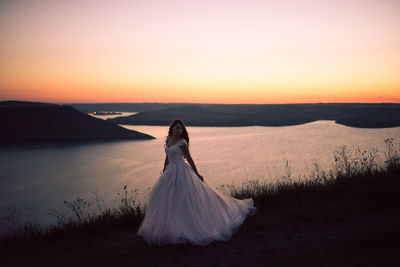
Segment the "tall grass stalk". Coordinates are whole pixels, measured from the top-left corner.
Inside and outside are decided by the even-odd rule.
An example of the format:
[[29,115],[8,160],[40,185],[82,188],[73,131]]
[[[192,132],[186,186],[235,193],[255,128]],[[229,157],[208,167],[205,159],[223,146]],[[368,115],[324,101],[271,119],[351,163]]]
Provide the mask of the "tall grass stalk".
[[47,228],[43,228],[38,224],[26,223],[1,237],[0,243],[9,243],[14,241],[43,239],[47,238],[58,239],[63,239],[70,236],[79,235],[79,236],[96,232],[96,233],[111,229],[134,228],[140,223],[144,216],[145,209],[145,205],[137,200],[138,194],[138,190],[134,190],[128,191],[126,184],[122,193],[117,193],[120,199],[120,203],[118,207],[105,209],[102,207],[103,199],[97,191],[93,192],[93,202],[84,200],[83,198],[79,197],[71,201],[64,201],[65,206],[68,208],[69,212],[65,213],[54,210],[49,210],[48,214],[56,218],[57,223]]

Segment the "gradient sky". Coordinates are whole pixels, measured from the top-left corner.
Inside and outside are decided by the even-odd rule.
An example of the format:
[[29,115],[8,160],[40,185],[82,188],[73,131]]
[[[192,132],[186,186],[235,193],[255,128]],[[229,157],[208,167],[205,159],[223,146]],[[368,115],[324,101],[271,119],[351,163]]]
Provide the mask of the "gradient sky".
[[400,102],[400,1],[396,0],[282,0],[272,1],[240,0],[163,1],[143,0],[139,1],[31,0],[0,0],[0,101],[8,99],[56,102],[177,102],[222,103],[382,102]]

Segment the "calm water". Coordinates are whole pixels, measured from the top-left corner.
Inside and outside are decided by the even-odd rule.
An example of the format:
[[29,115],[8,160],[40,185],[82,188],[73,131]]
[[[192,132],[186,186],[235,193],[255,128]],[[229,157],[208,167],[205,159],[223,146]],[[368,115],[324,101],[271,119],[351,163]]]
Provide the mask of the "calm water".
[[[159,176],[165,157],[163,145],[169,127],[153,126],[123,126],[152,135],[157,139],[148,141],[120,141],[33,147],[11,148],[0,150],[0,227],[5,228],[11,215],[15,221],[29,220],[46,225],[56,220],[47,213],[49,209],[64,210],[63,200],[71,201],[79,196],[90,200],[95,189],[104,197],[104,207],[115,207],[119,201],[117,193],[122,191],[123,185],[128,185],[128,189],[138,188],[143,195]],[[384,151],[384,139],[393,137],[397,148],[400,138],[400,128],[372,129],[361,129],[342,126],[330,121],[320,121],[297,126],[277,127],[188,127],[191,154],[200,172],[208,183],[214,187],[223,184],[239,183],[246,179],[274,179],[282,177],[287,158],[292,169],[292,175],[297,176],[309,173],[315,161],[326,170],[333,166],[333,153],[343,145],[347,145],[351,149],[359,148],[368,150],[374,148]]]

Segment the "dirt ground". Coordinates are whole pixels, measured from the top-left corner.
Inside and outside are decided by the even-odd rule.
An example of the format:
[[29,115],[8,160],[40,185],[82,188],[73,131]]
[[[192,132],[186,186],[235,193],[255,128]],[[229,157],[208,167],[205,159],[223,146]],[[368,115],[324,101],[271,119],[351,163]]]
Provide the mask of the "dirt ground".
[[400,214],[388,211],[361,209],[340,210],[334,207],[325,206],[324,208],[307,207],[307,208],[275,210],[270,211],[260,210],[246,221],[229,241],[213,243],[205,247],[188,245],[171,245],[150,247],[136,236],[137,229],[121,229],[88,236],[70,238],[65,240],[30,243],[19,246],[7,247],[0,253],[2,266],[400,266],[400,258],[398,253],[400,237]]
[[188,245],[171,245],[150,247],[136,236],[137,229],[123,229],[105,232],[101,234],[70,238],[65,240],[38,242],[9,247],[0,252],[1,266],[400,266],[400,258],[398,253],[400,237],[400,214],[388,211],[349,210],[339,210],[334,207],[327,206],[323,208],[306,207],[308,208],[275,210],[270,211],[260,210],[246,221],[229,241],[213,243],[205,247]]

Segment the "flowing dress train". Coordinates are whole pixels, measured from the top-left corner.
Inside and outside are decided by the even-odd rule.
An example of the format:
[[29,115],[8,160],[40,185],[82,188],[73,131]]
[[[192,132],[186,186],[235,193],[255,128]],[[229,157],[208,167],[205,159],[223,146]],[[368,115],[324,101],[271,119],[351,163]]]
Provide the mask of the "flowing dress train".
[[254,214],[256,210],[252,199],[240,200],[224,196],[209,186],[206,182],[202,182],[193,170],[183,159],[183,153],[180,146],[187,144],[185,140],[182,140],[177,143],[165,149],[169,162],[164,172],[159,178],[155,184],[150,194],[144,219],[139,227],[138,234],[150,245],[190,243],[194,245],[208,245],[210,242],[218,240],[228,240],[244,221],[247,216]]

